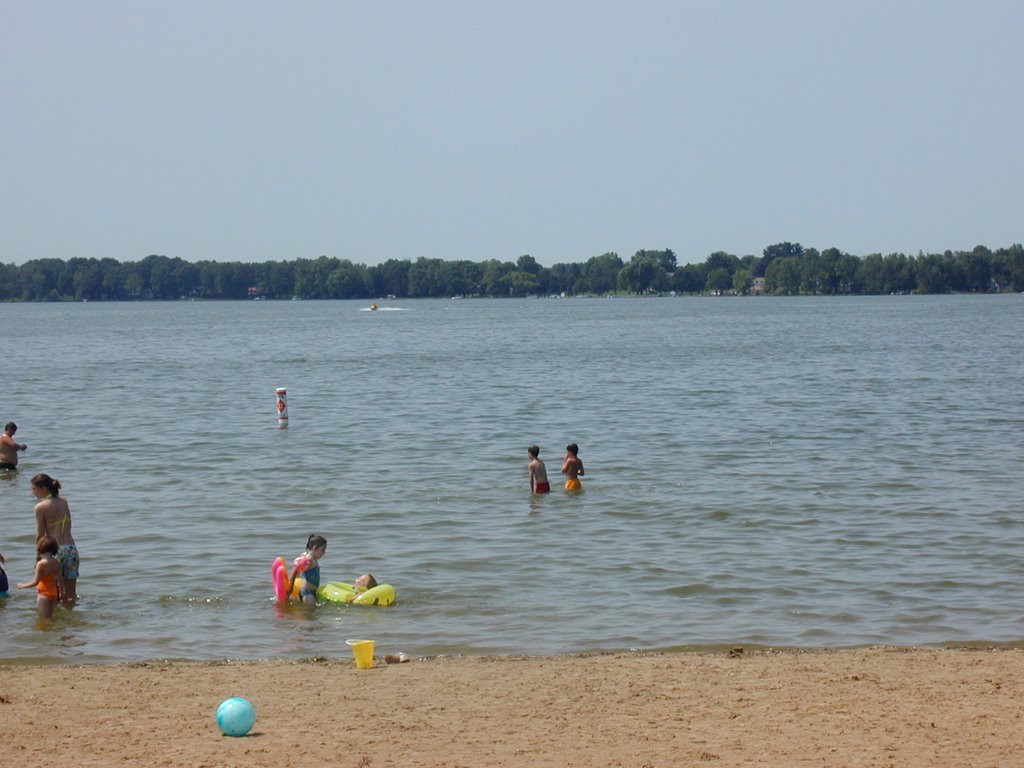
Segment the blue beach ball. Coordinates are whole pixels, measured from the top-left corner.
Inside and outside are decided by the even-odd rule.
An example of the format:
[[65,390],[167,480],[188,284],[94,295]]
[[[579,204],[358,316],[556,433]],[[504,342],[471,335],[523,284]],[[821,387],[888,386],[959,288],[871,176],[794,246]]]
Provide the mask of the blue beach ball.
[[216,720],[219,727],[226,736],[241,737],[249,733],[255,723],[256,713],[254,706],[246,699],[239,697],[233,697],[225,700],[217,707]]

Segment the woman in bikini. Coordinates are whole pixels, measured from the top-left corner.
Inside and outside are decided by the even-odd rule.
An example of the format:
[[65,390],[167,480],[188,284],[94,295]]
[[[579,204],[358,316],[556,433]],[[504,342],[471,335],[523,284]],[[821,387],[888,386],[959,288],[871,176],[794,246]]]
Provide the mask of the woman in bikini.
[[37,538],[45,536],[53,539],[58,545],[56,556],[62,567],[63,585],[60,598],[66,605],[74,605],[77,601],[77,581],[79,574],[79,554],[71,530],[71,520],[69,506],[66,500],[59,495],[61,485],[59,481],[43,473],[34,476],[31,481],[33,494],[40,500],[35,507],[35,513],[37,524]]

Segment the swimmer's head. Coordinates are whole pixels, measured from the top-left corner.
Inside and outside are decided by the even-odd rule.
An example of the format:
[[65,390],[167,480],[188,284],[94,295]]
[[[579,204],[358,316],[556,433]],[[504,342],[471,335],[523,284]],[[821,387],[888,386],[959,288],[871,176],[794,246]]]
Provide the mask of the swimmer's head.
[[58,496],[61,485],[59,481],[44,473],[39,473],[32,478],[31,482],[32,486],[46,490],[50,494],[54,496]]
[[364,590],[372,589],[377,586],[377,582],[372,574],[367,573],[360,576],[355,581],[354,585],[357,589]]
[[327,547],[327,540],[322,536],[313,534],[309,536],[306,545],[306,551],[319,557],[323,555]]
[[533,458],[538,458],[540,450],[539,446],[535,445],[530,445],[527,449],[528,454]]
[[58,544],[54,538],[44,535],[37,540],[37,555],[41,556],[44,554],[56,555],[58,551]]

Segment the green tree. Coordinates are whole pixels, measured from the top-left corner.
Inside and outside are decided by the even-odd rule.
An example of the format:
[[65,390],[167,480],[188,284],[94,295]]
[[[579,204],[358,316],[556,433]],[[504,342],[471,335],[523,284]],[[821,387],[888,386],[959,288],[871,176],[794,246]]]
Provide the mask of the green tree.
[[754,268],[753,277],[767,277],[767,269],[774,260],[780,258],[794,258],[799,259],[803,253],[803,247],[798,243],[785,242],[767,246],[763,251],[763,255]]
[[800,258],[801,280],[800,292],[809,295],[815,295],[823,293],[828,282],[827,266],[820,253],[815,248],[805,248]]
[[706,284],[705,286],[706,290],[715,295],[721,295],[727,292],[733,285],[733,277],[727,269],[723,267],[716,267],[708,272]]
[[64,263],[57,259],[37,259],[26,262],[21,268],[22,276],[22,292],[26,301],[60,301],[61,295],[58,289],[60,274],[64,268]]
[[136,270],[141,275],[142,297],[148,299],[165,299],[178,297],[177,284],[172,263],[167,256],[153,254],[148,256],[136,265]]
[[787,257],[775,258],[771,261],[765,274],[766,288],[767,292],[783,295],[799,295],[801,280],[801,265],[799,257]]
[[973,292],[985,292],[991,289],[992,272],[991,267],[991,252],[985,246],[976,246],[971,252],[958,252],[956,258],[957,268],[963,277],[965,290]]
[[368,298],[368,291],[365,270],[348,260],[341,260],[338,265],[329,275],[327,281],[327,297],[338,299],[345,299]]
[[733,275],[733,281],[732,286],[736,293],[740,295],[745,295],[749,294],[753,283],[753,279],[750,271],[745,268],[739,268]]
[[439,259],[429,259],[425,257],[420,257],[412,264],[409,274],[409,286],[410,294],[415,297],[436,297],[442,295],[438,273],[443,265]]
[[102,297],[103,271],[99,262],[95,259],[73,259],[69,263],[72,273],[72,278],[74,286],[74,297],[76,301],[89,300],[98,300]]
[[731,280],[733,274],[740,266],[740,262],[739,258],[732,254],[722,251],[718,251],[709,255],[705,261],[704,265],[709,278],[711,272],[718,269],[724,269],[728,274]]
[[5,264],[0,261],[0,300],[12,300],[22,298],[22,278],[21,271],[15,264]]
[[306,299],[323,299],[331,297],[327,285],[330,274],[340,266],[340,261],[322,255],[315,260],[299,259],[295,262],[293,271],[294,279],[294,294]]
[[253,271],[249,265],[238,263],[224,263],[217,265],[215,290],[218,298],[227,299],[244,299],[249,298],[249,289],[253,284]]
[[137,268],[137,264],[130,264],[126,266],[126,272],[124,280],[124,285],[129,299],[136,300],[147,298],[148,284],[141,271]]
[[409,295],[408,282],[408,277],[411,266],[411,262],[404,260],[389,259],[382,264],[369,268],[369,272],[373,294],[377,296],[388,296],[405,297]]
[[496,259],[492,259],[483,263],[480,281],[480,292],[488,296],[499,296],[508,295],[508,287],[505,276],[514,270],[514,265],[510,262],[502,262]]
[[946,265],[945,260],[941,254],[930,254],[928,255],[919,255],[916,260],[915,268],[916,280],[915,290],[919,293],[926,294],[948,293],[948,279],[946,273]]
[[881,254],[875,253],[862,258],[857,277],[861,292],[868,295],[880,295],[885,293],[886,284],[884,263]]
[[841,254],[837,259],[834,267],[836,278],[836,289],[838,293],[846,294],[859,293],[860,291],[858,280],[861,264],[860,260],[855,256],[848,254]]
[[574,293],[577,282],[581,280],[582,276],[582,266],[578,264],[554,264],[548,272],[549,278],[547,286],[548,292],[559,294],[563,293],[570,294]]
[[218,281],[219,265],[215,262],[204,260],[197,263],[199,273],[197,289],[197,297],[212,299],[222,298],[218,292]]
[[619,271],[616,282],[617,287],[621,290],[628,291],[639,294],[666,288],[668,282],[666,272],[657,259],[639,252]]
[[690,294],[702,292],[706,284],[708,274],[706,265],[702,264],[688,264],[677,269],[672,278],[671,284],[673,289],[680,293],[686,293]]
[[445,286],[445,295],[475,295],[480,293],[483,282],[483,270],[480,264],[467,260],[460,260],[451,263],[444,282]]
[[884,292],[889,294],[900,293],[908,293],[914,290],[916,283],[913,262],[901,253],[893,253],[888,255],[883,259],[884,281]]
[[513,296],[524,296],[535,293],[539,285],[539,281],[536,275],[529,272],[515,270],[506,274],[502,280],[508,291],[508,295]]
[[[255,281],[258,288],[263,296],[276,299],[289,298],[294,295],[294,281],[292,265],[285,261],[267,261],[257,266]],[[199,279],[196,275],[196,291],[198,292]]]
[[675,272],[677,265],[676,254],[670,249],[662,250],[643,250],[637,251],[633,258],[650,258],[655,260],[667,274],[671,274]]
[[583,286],[581,292],[600,294],[611,292],[615,290],[619,273],[624,265],[620,257],[615,252],[609,252],[599,256],[593,257],[587,261],[582,270]]
[[1024,291],[1024,247],[1018,243],[1008,248],[997,249],[992,255],[992,267],[993,277],[1001,288],[1008,288],[1014,291]]
[[542,268],[531,255],[521,255],[517,261],[517,270],[531,274],[539,278]]
[[826,249],[819,254],[816,260],[817,264],[817,278],[820,292],[827,295],[834,295],[842,292],[839,270],[842,253],[835,247]]

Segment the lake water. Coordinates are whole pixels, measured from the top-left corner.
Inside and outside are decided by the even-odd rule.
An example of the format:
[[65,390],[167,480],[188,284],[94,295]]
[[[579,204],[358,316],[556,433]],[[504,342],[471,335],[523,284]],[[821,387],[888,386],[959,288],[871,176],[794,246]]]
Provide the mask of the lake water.
[[[30,580],[34,559],[31,475],[45,471],[62,481],[82,556],[81,605],[46,622],[36,618],[33,589],[0,599],[0,659],[10,662],[102,662],[164,658],[192,659],[350,656],[346,638],[374,638],[380,654],[547,654],[590,650],[715,648],[731,646],[847,647],[861,644],[1024,643],[1024,484],[1021,479],[1024,352],[1024,296],[386,301],[374,313],[362,302],[218,302],[0,305],[4,391],[0,423],[14,419],[28,448],[19,473],[0,473],[0,544],[12,582]],[[328,537],[322,579],[348,581],[367,569],[398,590],[398,604],[390,608],[276,606],[269,577],[274,556],[296,557],[313,531]],[[577,441],[587,470],[582,494],[567,495],[558,480],[564,445]],[[538,442],[556,490],[543,498],[528,493],[526,446]],[[288,387],[289,429],[277,429],[275,388]]]

